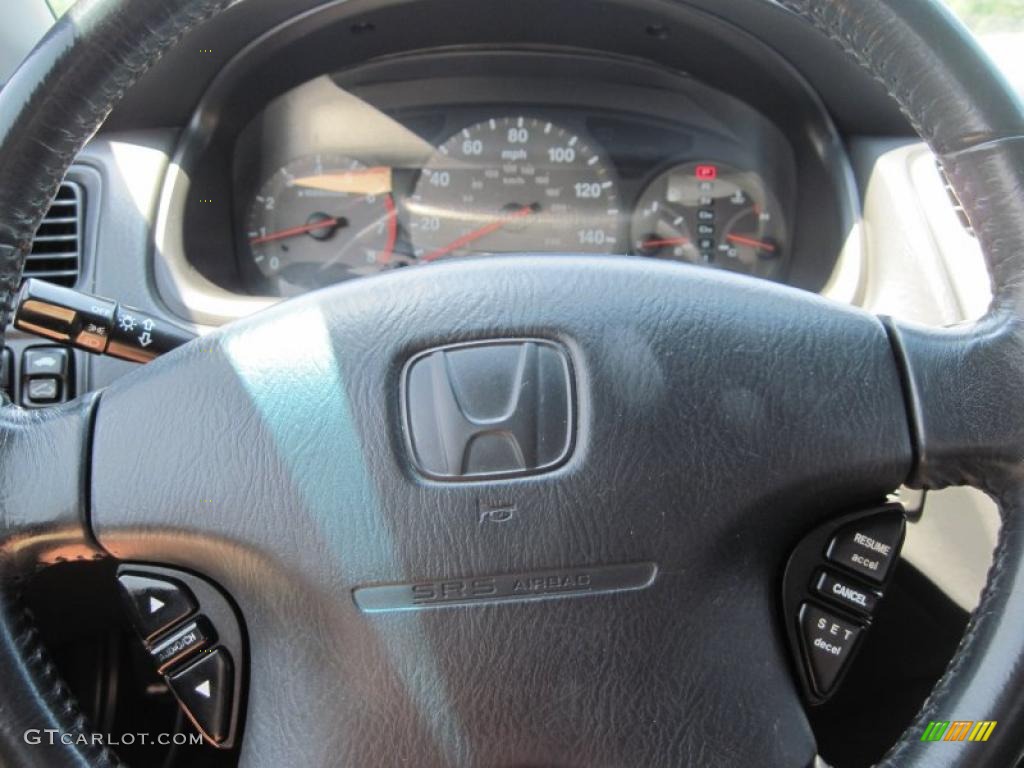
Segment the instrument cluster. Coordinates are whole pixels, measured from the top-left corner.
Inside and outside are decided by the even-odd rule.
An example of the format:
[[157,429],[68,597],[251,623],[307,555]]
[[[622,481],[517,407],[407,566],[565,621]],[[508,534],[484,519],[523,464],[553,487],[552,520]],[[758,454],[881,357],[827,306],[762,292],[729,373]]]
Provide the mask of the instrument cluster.
[[[287,133],[298,111],[311,108],[287,99],[258,124],[259,143],[250,137],[246,170],[236,174],[236,241],[240,270],[249,291],[258,295],[293,295],[341,281],[398,268],[419,267],[450,258],[516,253],[543,254],[618,254],[688,263],[784,281],[790,238],[787,204],[793,193],[782,161],[757,152],[731,151],[731,139],[648,118],[551,107],[385,110],[348,95],[350,102],[330,125],[298,139]],[[342,122],[347,115],[354,132],[350,139]],[[268,150],[266,143],[283,134],[284,138]]]

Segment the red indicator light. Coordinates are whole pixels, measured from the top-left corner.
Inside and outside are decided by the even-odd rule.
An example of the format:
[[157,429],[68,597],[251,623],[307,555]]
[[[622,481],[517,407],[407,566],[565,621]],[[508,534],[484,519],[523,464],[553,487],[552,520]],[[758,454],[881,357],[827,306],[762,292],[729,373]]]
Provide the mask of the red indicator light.
[[717,177],[717,168],[713,165],[697,165],[695,171],[696,178],[703,180],[715,180]]

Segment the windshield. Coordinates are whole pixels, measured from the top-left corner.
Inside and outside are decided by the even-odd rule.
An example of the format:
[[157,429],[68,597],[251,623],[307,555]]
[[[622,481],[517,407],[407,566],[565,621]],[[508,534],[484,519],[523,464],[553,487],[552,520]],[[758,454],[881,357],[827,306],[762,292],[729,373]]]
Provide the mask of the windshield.
[[1024,42],[1024,2],[1020,0],[946,0],[948,5],[976,35],[984,48],[1002,69],[1009,80],[1017,87],[1018,91],[1024,93],[1024,55],[1020,54]]

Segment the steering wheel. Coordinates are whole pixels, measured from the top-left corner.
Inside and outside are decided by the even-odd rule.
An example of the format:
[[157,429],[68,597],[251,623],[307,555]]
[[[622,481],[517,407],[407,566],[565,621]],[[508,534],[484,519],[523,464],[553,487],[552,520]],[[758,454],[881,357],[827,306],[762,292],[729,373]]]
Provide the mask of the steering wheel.
[[[248,699],[241,759],[243,765],[810,765],[817,750],[791,670],[777,608],[780,570],[792,545],[809,529],[909,482],[923,487],[972,484],[997,498],[1004,521],[988,583],[954,659],[917,717],[883,762],[903,766],[1009,766],[1022,754],[1018,724],[1024,712],[1024,416],[1019,397],[1024,376],[1024,111],[957,22],[929,0],[787,0],[784,5],[838,43],[885,86],[941,160],[979,235],[992,277],[995,300],[983,321],[945,330],[913,327],[766,282],[639,259],[554,256],[469,260],[351,282],[289,301],[219,330],[63,407],[28,412],[7,404],[0,413],[0,757],[10,765],[108,765],[114,753],[87,740],[28,746],[26,728],[90,731],[20,607],[18,589],[31,573],[56,561],[107,557],[166,564],[204,574],[233,596],[249,630]],[[0,94],[0,291],[8,312],[34,232],[69,164],[128,86],[185,33],[229,4],[226,0],[100,0],[77,7],[49,33]],[[515,477],[433,477],[407,436],[408,381],[424,351],[469,341],[531,339],[555,358],[534,366],[570,383],[572,436],[536,473]],[[377,587],[454,589],[501,574],[581,575],[610,586],[575,598],[487,600],[430,610],[367,610]],[[941,750],[919,740],[926,722],[958,717],[1001,721],[988,741]]]

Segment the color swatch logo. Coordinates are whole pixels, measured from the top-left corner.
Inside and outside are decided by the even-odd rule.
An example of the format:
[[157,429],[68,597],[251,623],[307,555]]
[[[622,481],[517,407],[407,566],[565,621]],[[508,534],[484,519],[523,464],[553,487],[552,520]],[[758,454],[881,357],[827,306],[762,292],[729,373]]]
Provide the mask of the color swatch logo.
[[965,741],[980,742],[988,741],[998,721],[931,721],[922,734],[921,741],[952,741],[961,742]]

